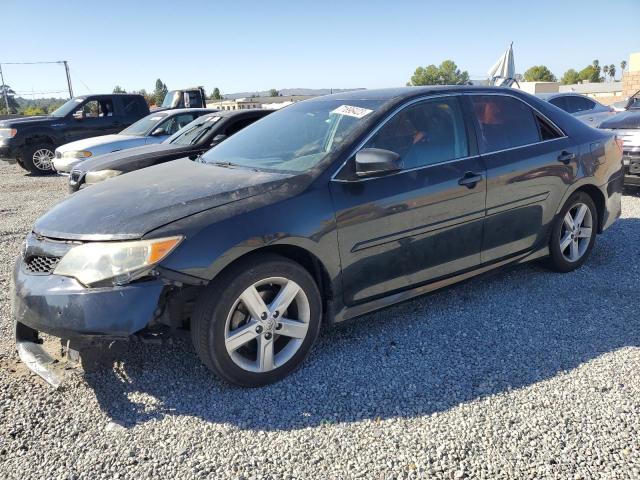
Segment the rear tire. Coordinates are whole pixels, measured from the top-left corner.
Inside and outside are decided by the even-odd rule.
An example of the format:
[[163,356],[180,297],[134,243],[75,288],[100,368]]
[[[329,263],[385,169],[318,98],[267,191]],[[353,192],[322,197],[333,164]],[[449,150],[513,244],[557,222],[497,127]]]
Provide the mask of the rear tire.
[[54,149],[53,145],[46,143],[35,143],[25,147],[20,158],[24,169],[28,170],[33,175],[44,175],[54,173],[53,167]]
[[313,278],[301,265],[279,255],[268,254],[253,256],[239,262],[209,284],[198,299],[191,323],[191,334],[194,347],[202,362],[220,378],[232,384],[244,387],[255,387],[277,382],[298,368],[307,356],[319,333],[322,314],[322,304],[320,292]]
[[580,267],[587,260],[594,246],[598,228],[598,216],[596,207],[591,197],[584,192],[576,192],[569,199],[555,220],[551,234],[549,249],[551,254],[548,262],[551,268],[559,272],[570,272]]

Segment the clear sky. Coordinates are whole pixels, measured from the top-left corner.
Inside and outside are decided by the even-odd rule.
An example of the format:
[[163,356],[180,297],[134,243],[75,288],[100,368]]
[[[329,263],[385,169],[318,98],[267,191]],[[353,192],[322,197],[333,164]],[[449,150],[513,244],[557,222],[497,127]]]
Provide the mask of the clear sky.
[[[521,73],[534,64],[546,64],[559,78],[567,68],[581,69],[596,58],[602,63],[619,65],[633,51],[640,51],[639,0],[544,0],[511,2],[488,0],[421,0],[227,1],[166,1],[112,0],[104,1],[0,0],[0,62],[69,60],[75,94],[110,92],[116,84],[126,89],[152,89],[158,76],[171,88],[203,84],[209,93],[216,85],[224,93],[300,87],[315,88],[386,87],[404,85],[418,65],[438,64],[445,59],[452,59],[473,78],[481,78],[513,40],[517,72]],[[33,67],[4,65],[5,81],[18,92],[61,90],[66,86],[63,69],[58,65]]]

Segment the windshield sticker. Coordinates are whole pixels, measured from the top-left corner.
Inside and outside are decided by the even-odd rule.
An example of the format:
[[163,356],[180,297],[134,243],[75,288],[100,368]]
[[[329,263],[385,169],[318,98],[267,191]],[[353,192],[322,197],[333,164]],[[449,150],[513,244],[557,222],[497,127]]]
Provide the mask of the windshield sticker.
[[214,117],[210,117],[208,121],[214,123],[212,122],[216,122],[219,121],[221,117],[215,116]]
[[82,98],[78,98],[73,100],[78,103],[85,101],[84,100],[83,98]]
[[372,112],[372,110],[370,109],[347,105],[343,105],[330,112],[332,113],[354,117],[360,119]]
[[154,121],[162,119],[164,117],[159,116],[161,117],[153,117],[149,119],[153,121]]

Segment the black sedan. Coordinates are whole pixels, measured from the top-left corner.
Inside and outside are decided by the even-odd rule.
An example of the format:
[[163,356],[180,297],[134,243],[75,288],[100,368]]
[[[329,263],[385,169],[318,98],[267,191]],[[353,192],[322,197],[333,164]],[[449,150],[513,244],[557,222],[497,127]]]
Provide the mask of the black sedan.
[[265,385],[285,377],[304,361],[317,337],[322,323],[333,324],[400,302],[502,266],[547,257],[548,265],[560,272],[570,272],[585,263],[599,234],[611,226],[620,215],[623,179],[621,147],[610,132],[594,129],[550,104],[515,89],[460,86],[359,91],[326,96],[291,105],[250,126],[204,154],[198,162],[182,159],[127,174],[73,195],[38,219],[14,268],[16,336],[20,355],[42,373],[44,356],[37,342],[39,330],[68,339],[124,338],[156,331],[190,329],[194,347],[204,364],[226,381],[243,386]]
[[112,177],[183,157],[199,155],[249,125],[272,112],[273,110],[250,109],[252,110],[222,111],[202,116],[187,125],[161,143],[108,153],[80,163],[71,172],[69,179],[69,190],[73,192]]

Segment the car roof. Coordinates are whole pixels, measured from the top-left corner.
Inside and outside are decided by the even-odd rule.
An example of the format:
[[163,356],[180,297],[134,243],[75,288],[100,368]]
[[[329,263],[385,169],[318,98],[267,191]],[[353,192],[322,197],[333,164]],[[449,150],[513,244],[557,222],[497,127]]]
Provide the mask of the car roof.
[[350,91],[316,97],[306,101],[347,100],[381,100],[404,99],[431,94],[450,93],[479,93],[477,94],[497,92],[502,93],[507,92],[518,95],[526,93],[516,89],[504,87],[480,86],[468,85],[444,85],[440,86],[416,86],[392,88],[374,89],[369,90],[365,89]]
[[571,96],[585,98],[590,98],[585,95],[583,95],[578,93],[570,92],[557,92],[553,93],[539,93],[535,96],[543,100],[548,101],[554,98],[566,96]]
[[233,110],[225,110],[213,111],[213,112],[203,116],[204,117],[216,116],[226,118],[244,116],[249,116],[256,113],[264,113],[265,115],[273,112],[277,110],[271,109],[262,109],[257,108],[253,109]]

